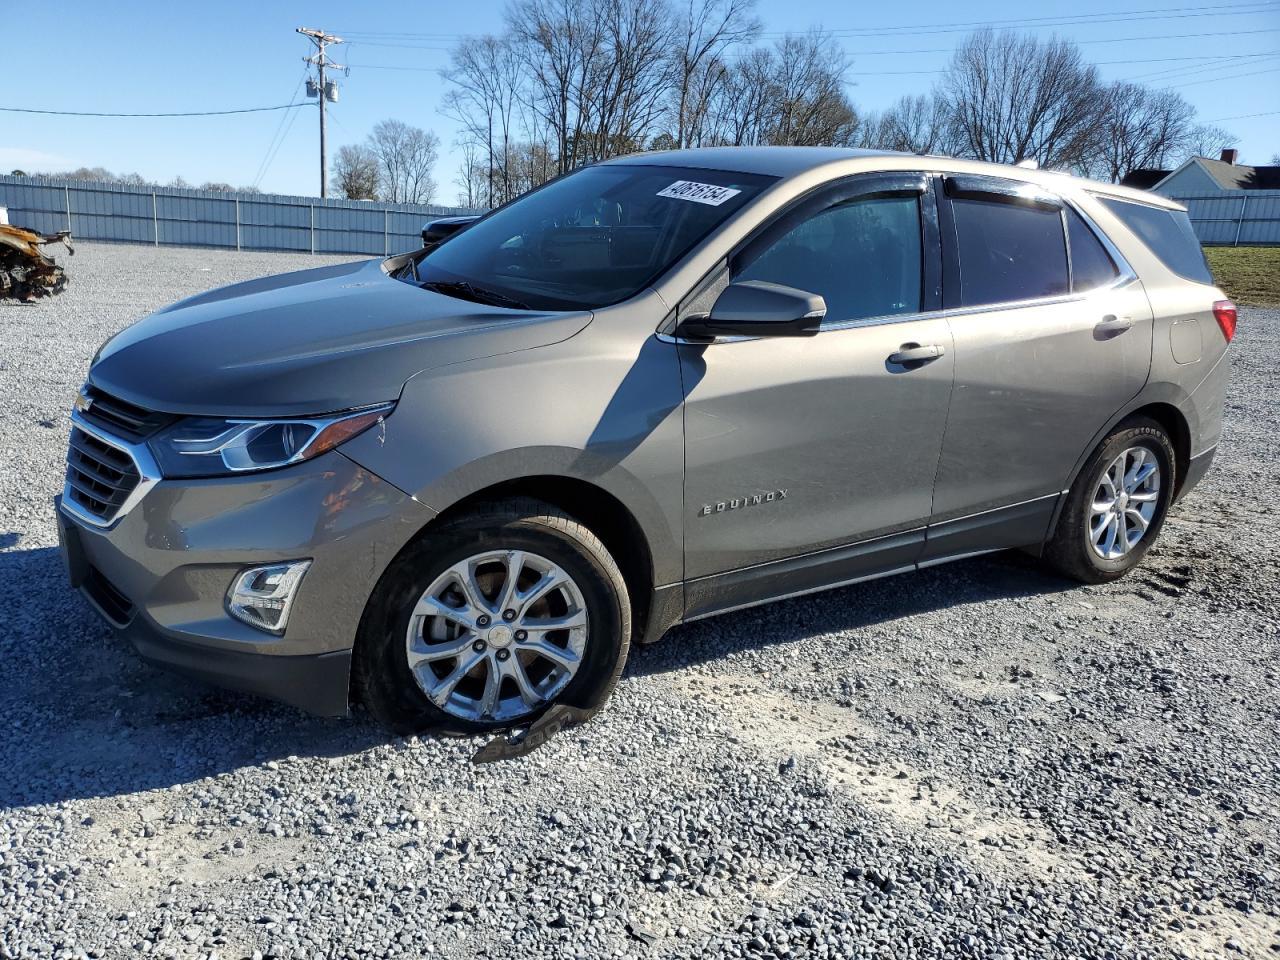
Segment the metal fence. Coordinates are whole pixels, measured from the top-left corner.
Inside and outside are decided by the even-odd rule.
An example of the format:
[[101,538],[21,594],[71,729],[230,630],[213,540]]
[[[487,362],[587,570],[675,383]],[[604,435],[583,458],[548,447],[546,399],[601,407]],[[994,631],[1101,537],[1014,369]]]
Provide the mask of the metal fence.
[[1204,245],[1280,245],[1280,190],[1248,190],[1229,194],[1180,196],[1170,198],[1187,206],[1189,215],[1198,238]]
[[434,217],[480,212],[458,207],[339,200],[242,193],[225,193],[166,187],[141,187],[83,181],[36,178],[0,175],[0,206],[7,207],[10,222],[47,234],[69,228],[74,239],[299,252],[383,255],[419,248],[423,223]]

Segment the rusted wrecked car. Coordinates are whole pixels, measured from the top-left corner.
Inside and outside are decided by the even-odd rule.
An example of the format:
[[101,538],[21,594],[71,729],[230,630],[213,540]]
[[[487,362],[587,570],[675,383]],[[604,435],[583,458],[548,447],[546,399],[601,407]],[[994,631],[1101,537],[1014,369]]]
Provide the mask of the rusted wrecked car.
[[39,249],[46,244],[61,243],[73,254],[70,232],[66,230],[45,236],[20,227],[0,223],[0,300],[10,298],[25,302],[60,293],[66,286],[68,279],[62,267]]

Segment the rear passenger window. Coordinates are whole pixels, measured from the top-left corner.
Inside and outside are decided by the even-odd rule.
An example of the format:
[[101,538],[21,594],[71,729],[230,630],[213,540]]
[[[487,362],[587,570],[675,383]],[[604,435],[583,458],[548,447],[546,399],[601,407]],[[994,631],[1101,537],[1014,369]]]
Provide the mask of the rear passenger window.
[[734,280],[763,280],[787,285],[824,296],[827,306],[826,320],[831,323],[914,312],[921,310],[922,244],[919,198],[914,195],[872,197],[848,201],[828,208],[803,221],[781,235],[752,261],[735,272]]
[[1140,203],[1100,197],[1101,202],[1144,242],[1147,247],[1172,271],[1187,279],[1211,285],[1213,280],[1202,250],[1186,212],[1169,210]]
[[1072,292],[1083,292],[1110,284],[1118,275],[1117,267],[1093,231],[1073,209],[1067,208],[1066,213],[1070,253]]
[[956,227],[961,279],[961,305],[972,306],[1018,301],[1065,294],[1069,288],[1066,245],[1060,210],[1045,206],[970,199],[953,199],[952,205]]

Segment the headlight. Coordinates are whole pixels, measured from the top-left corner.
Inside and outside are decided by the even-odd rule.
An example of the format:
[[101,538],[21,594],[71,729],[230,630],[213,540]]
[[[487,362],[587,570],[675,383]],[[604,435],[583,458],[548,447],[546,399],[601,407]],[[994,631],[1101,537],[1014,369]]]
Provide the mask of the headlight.
[[336,447],[378,423],[394,408],[394,403],[320,417],[271,420],[227,419],[194,417],[183,419],[149,443],[163,477],[204,477],[270,469],[312,458]]

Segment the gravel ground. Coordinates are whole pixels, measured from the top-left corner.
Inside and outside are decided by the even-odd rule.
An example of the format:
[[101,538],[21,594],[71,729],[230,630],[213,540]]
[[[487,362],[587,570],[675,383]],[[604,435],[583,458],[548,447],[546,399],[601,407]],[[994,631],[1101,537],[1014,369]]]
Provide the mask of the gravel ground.
[[1280,707],[1277,703],[1277,572],[1280,310],[1243,313],[1223,447],[1210,477],[1174,511],[1157,550],[1124,582],[1085,589],[1044,575],[1020,555],[970,561],[689,625],[634,655],[614,700],[599,718],[518,762],[475,768],[467,760],[477,741],[388,738],[365,717],[331,722],[164,674],[140,663],[64,585],[49,500],[61,486],[67,408],[93,351],[107,335],[175,297],[239,279],[325,262],[317,257],[84,245],[72,261],[69,292],[35,306],[0,307],[0,600],[8,618],[0,643],[0,956],[443,957],[1072,957],[1275,956],[1280,949]]

